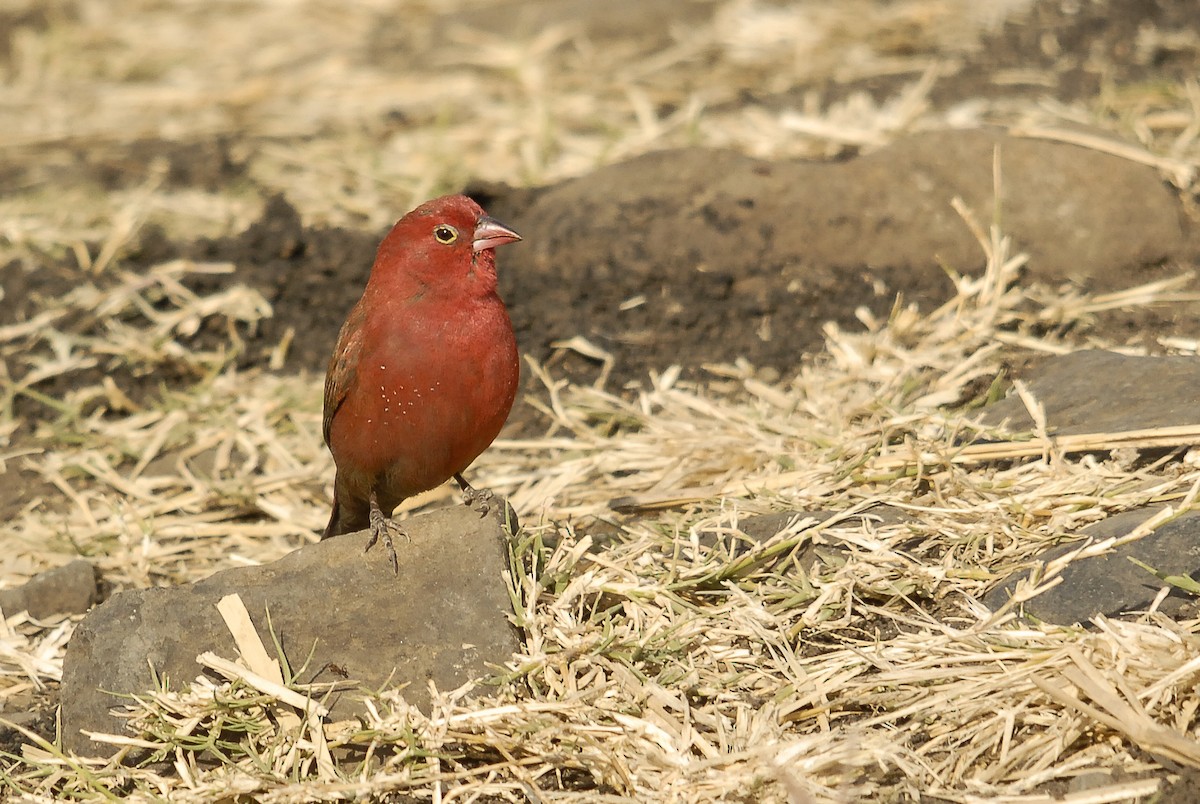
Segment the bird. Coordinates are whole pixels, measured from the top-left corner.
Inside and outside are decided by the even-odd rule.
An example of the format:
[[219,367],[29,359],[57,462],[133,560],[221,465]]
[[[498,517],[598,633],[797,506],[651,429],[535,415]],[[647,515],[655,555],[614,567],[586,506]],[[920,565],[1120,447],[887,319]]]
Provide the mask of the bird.
[[496,439],[510,412],[518,389],[520,370],[518,347],[507,308],[498,293],[495,248],[522,239],[516,232],[487,215],[475,201],[463,195],[448,195],[425,202],[403,216],[382,239],[362,295],[342,324],[328,365],[324,388],[323,435],[336,467],[331,515],[322,540],[369,528],[368,551],[382,539],[396,575],[399,568],[392,536],[392,513],[400,501],[454,478],[467,504],[486,515],[493,494],[471,487],[462,473]]

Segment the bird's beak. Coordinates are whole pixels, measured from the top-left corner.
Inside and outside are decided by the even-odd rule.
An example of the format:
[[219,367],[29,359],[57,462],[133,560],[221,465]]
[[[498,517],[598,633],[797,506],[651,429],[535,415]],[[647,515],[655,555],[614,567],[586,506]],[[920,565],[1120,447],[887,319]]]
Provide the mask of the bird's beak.
[[473,252],[478,252],[497,247],[504,244],[518,241],[522,239],[516,232],[487,216],[479,219],[474,232],[473,245]]

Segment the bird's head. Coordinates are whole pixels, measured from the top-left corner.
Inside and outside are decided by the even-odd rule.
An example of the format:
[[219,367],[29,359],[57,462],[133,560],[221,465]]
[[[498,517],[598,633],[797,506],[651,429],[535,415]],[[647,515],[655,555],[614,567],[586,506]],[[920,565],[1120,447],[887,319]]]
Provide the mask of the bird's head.
[[479,295],[494,292],[496,287],[494,248],[522,239],[514,231],[489,217],[477,203],[464,195],[448,195],[426,202],[410,212],[398,221],[380,245],[372,272],[372,282],[414,284],[413,293],[440,289]]

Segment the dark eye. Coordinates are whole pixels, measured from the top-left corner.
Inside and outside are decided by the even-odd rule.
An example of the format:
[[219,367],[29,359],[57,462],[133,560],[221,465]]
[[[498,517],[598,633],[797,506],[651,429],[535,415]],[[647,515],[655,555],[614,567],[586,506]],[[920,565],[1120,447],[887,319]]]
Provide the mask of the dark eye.
[[433,233],[435,238],[439,243],[448,245],[454,243],[458,238],[458,231],[452,226],[445,224],[440,224],[434,227]]

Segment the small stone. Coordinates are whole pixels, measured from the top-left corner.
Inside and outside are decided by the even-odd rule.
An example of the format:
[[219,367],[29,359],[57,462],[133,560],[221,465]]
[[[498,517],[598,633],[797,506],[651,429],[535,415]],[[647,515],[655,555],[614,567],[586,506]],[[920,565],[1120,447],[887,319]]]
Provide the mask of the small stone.
[[[1105,555],[1073,560],[1062,572],[1059,584],[1023,604],[1023,611],[1042,621],[1063,625],[1086,624],[1096,616],[1118,617],[1128,612],[1146,610],[1166,583],[1149,571],[1130,561],[1131,557],[1166,575],[1200,577],[1200,513],[1187,513],[1163,525],[1146,537],[1120,546]],[[1126,535],[1160,510],[1156,508],[1125,512],[1085,528],[1081,533],[1099,540]],[[1027,571],[1011,576],[984,596],[983,603],[995,611],[1009,600],[1018,581],[1029,576]],[[1174,587],[1157,609],[1169,616],[1180,616],[1194,600],[1192,596]],[[1039,562],[1047,562],[1078,549],[1082,545],[1078,539],[1048,550],[1038,557]]]
[[[1196,389],[1200,387],[1200,356],[1130,356],[1104,350],[1084,350],[1048,358],[1026,372],[1026,385],[1046,414],[1047,425],[1052,435],[1113,432],[1200,424],[1200,411],[1196,404]],[[1020,431],[1032,429],[1033,422],[1019,397],[1011,395],[987,408],[982,419],[991,426],[1005,424],[1010,429]]]
[[88,611],[98,598],[98,592],[95,567],[85,559],[76,559],[63,566],[40,573],[18,588],[0,591],[0,607],[7,616],[26,610],[32,618],[41,620],[55,615],[76,614]]

